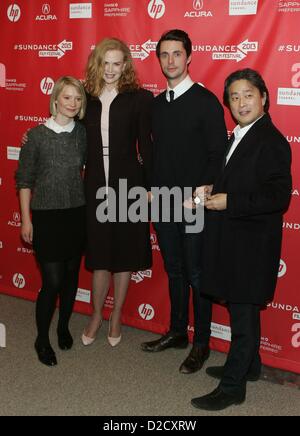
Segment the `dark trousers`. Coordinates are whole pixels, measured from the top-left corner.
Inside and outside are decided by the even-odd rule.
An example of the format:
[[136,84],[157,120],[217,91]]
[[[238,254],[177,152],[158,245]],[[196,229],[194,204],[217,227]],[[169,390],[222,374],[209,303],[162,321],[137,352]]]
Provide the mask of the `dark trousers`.
[[193,295],[194,325],[194,345],[203,346],[208,346],[211,330],[212,304],[211,300],[201,295],[202,273],[202,253],[203,237],[202,233],[185,233],[185,225],[182,223],[174,223],[156,223],[155,226],[166,272],[168,276],[171,307],[171,312],[170,331],[176,334],[186,335],[189,319],[189,311],[190,289],[192,287]]
[[261,371],[261,361],[259,352],[261,336],[260,319],[260,314],[261,306],[250,304],[237,304],[229,303],[228,307],[230,314],[231,321],[232,339],[230,350],[226,361],[224,374],[220,384],[223,391],[235,394],[246,394],[246,377],[248,373],[255,375],[259,375]]

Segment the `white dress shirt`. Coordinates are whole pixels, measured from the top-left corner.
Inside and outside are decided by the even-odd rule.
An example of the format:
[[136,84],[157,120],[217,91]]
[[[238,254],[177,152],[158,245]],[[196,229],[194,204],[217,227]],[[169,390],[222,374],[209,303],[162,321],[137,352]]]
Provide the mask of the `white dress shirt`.
[[189,90],[194,84],[194,83],[189,75],[187,75],[187,77],[174,88],[173,89],[168,86],[167,88],[166,97],[167,101],[170,102],[170,96],[169,92],[172,91],[174,91],[174,100],[175,100]]
[[262,116],[260,117],[252,123],[244,127],[240,127],[240,125],[237,125],[233,131],[235,139],[226,157],[226,166],[227,164],[234,152],[238,146],[240,142],[246,134],[251,128]]
[[67,124],[63,126],[62,126],[56,122],[53,116],[52,115],[44,124],[44,125],[56,133],[60,133],[65,132],[71,133],[75,126],[75,122],[73,119]]

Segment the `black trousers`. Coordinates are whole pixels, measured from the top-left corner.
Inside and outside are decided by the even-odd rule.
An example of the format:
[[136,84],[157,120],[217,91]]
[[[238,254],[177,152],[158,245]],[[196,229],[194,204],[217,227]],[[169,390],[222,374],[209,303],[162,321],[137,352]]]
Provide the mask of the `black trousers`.
[[202,232],[198,233],[186,233],[184,223],[156,223],[155,226],[166,272],[169,280],[169,288],[171,307],[171,312],[170,331],[176,334],[186,335],[189,321],[189,311],[190,289],[192,287],[193,297],[194,323],[194,345],[203,346],[207,346],[209,342],[211,332],[212,304],[211,300],[201,295],[202,275],[202,254],[203,236]]
[[230,350],[226,361],[224,374],[220,384],[221,389],[225,392],[235,394],[246,394],[246,377],[248,373],[255,375],[259,375],[261,371],[261,360],[259,352],[261,336],[260,317],[261,306],[250,304],[237,304],[229,303],[228,307],[230,314],[231,321],[232,339]]

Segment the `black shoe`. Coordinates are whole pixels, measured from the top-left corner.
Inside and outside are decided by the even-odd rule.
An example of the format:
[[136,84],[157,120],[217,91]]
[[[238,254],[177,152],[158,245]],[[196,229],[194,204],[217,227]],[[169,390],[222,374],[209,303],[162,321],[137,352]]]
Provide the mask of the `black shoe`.
[[179,371],[184,374],[190,374],[195,372],[201,369],[206,360],[209,358],[210,352],[209,347],[203,347],[195,346],[195,344],[192,348],[190,353],[186,359],[182,364],[180,367]]
[[182,349],[187,347],[188,345],[188,339],[187,335],[180,335],[169,332],[156,341],[146,342],[141,344],[141,347],[143,351],[152,352],[157,352],[162,351],[168,348],[178,348]]
[[36,343],[35,344],[35,349],[38,355],[39,361],[45,365],[49,366],[53,366],[57,365],[57,363],[56,356],[54,351],[50,345],[46,346],[41,346]]
[[[224,366],[219,366],[215,367],[209,367],[206,369],[206,373],[210,376],[216,379],[221,380],[223,376],[224,372]],[[259,380],[260,378],[260,372],[259,374],[255,374],[250,372],[247,375],[246,380],[250,382],[255,382]]]
[[63,350],[69,350],[72,348],[73,344],[73,339],[69,331],[67,330],[63,332],[61,332],[57,331],[58,337],[58,344],[60,349]]
[[229,394],[222,391],[219,387],[208,395],[192,399],[191,404],[195,407],[199,409],[210,411],[220,411],[225,409],[233,405],[238,405],[242,404],[245,400],[245,394]]

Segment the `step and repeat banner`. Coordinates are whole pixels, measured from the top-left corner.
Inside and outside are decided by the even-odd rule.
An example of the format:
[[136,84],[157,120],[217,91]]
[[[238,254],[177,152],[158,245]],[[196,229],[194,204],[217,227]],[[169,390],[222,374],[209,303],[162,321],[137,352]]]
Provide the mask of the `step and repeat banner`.
[[[284,240],[275,299],[263,313],[261,350],[264,364],[300,373],[300,289],[298,252],[300,247],[300,44],[299,28],[300,16],[300,1],[256,0],[99,0],[83,1],[79,3],[63,0],[40,1],[36,0],[18,0],[16,4],[8,0],[1,0],[0,7],[0,190],[1,202],[0,225],[0,292],[28,299],[35,300],[41,285],[40,274],[31,248],[20,241],[20,214],[14,179],[19,157],[21,136],[27,129],[45,121],[49,114],[48,104],[55,80],[62,75],[73,75],[83,80],[87,58],[96,43],[104,37],[115,36],[125,40],[130,47],[142,85],[156,95],[165,89],[166,84],[155,55],[156,44],[163,32],[172,28],[181,28],[188,32],[193,42],[193,57],[190,72],[194,80],[209,88],[221,99],[225,77],[235,70],[250,67],[260,71],[270,90],[272,119],[287,138],[293,150],[293,187],[291,207],[284,219]],[[153,266],[151,270],[134,272],[124,312],[124,322],[131,326],[159,333],[167,331],[169,320],[169,305],[167,279],[164,271],[156,236],[152,230]],[[229,320],[225,307],[215,306],[212,330],[212,347],[222,351],[228,351],[230,337]],[[87,314],[91,313],[91,275],[82,265],[76,310]],[[106,318],[113,305],[113,293],[109,293],[104,311]],[[227,127],[230,132],[235,126],[226,108]],[[191,312],[190,335],[194,331]]]

